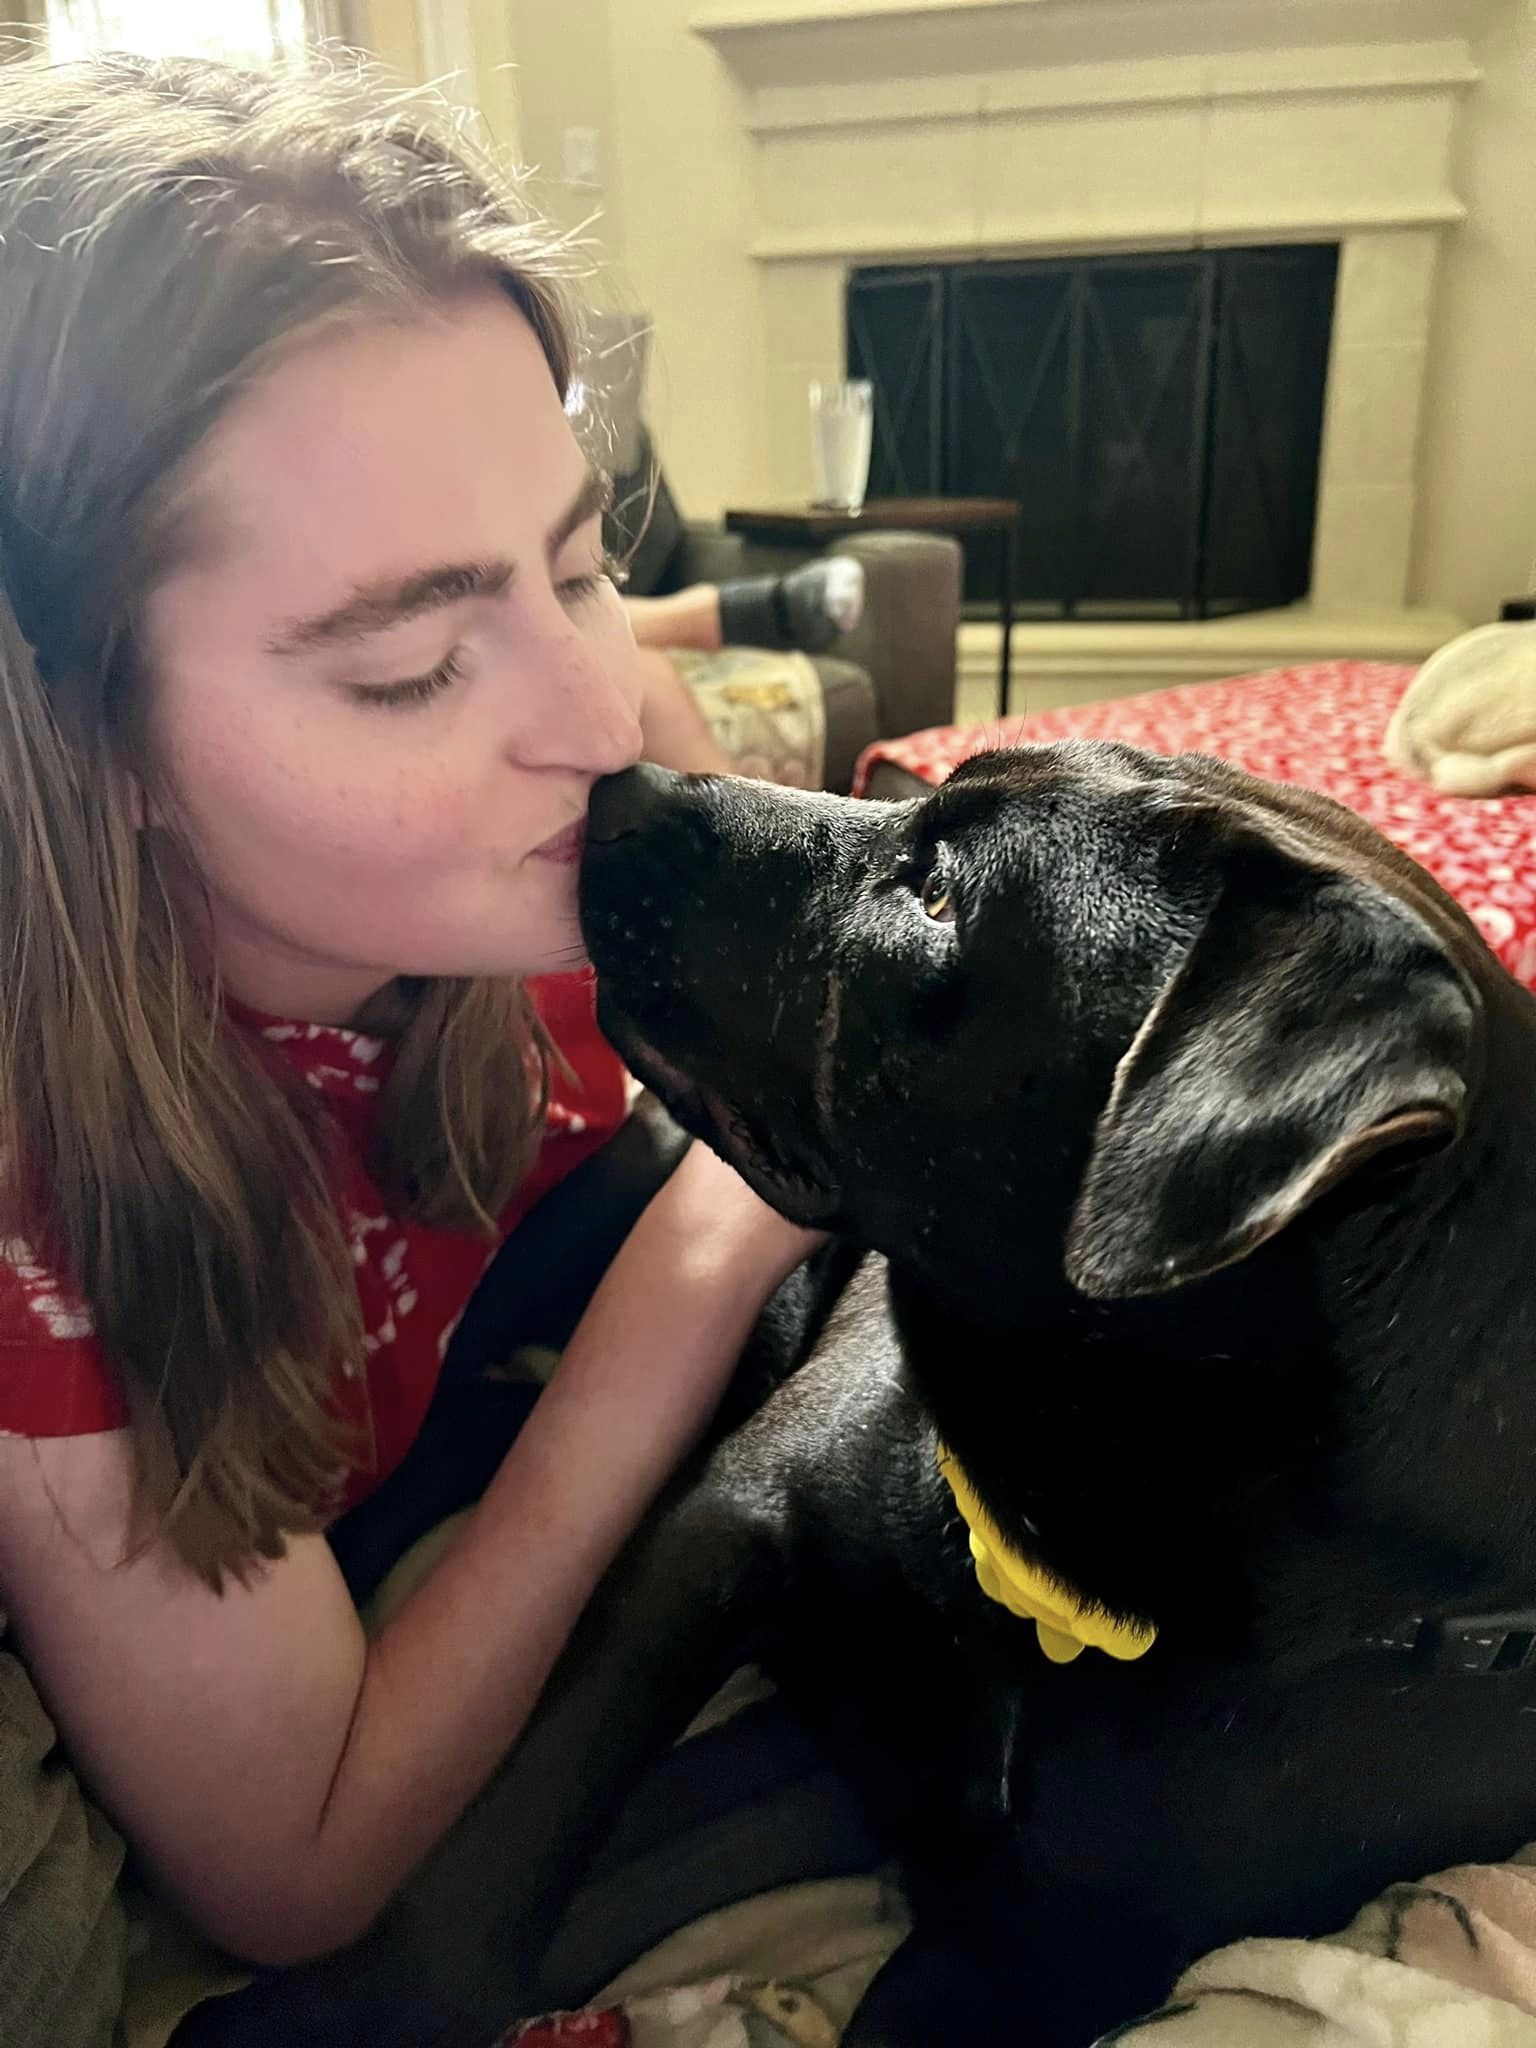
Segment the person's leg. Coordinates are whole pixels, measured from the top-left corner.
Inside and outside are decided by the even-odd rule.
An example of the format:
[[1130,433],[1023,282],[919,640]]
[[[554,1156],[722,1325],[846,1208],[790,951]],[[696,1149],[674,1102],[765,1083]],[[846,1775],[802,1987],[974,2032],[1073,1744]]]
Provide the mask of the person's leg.
[[638,651],[643,681],[641,712],[645,759],[684,772],[722,774],[731,772],[731,763],[716,741],[693,696],[668,653],[659,648],[642,646]]
[[542,1199],[497,1253],[467,1305],[449,1346],[436,1394],[416,1440],[400,1465],[374,1493],[333,1523],[326,1534],[356,1603],[364,1605],[400,1558],[434,1526],[480,1497],[540,1391],[534,1383],[507,1379],[498,1371],[521,1346],[562,1349],[608,1266],[649,1200],[670,1174],[689,1141],[658,1102],[646,1095],[616,1136]]
[[822,556],[784,575],[737,579],[718,585],[697,584],[666,597],[626,599],[626,606],[637,641],[646,649],[685,648],[712,653],[727,644],[824,653],[840,634],[854,630],[863,614],[864,580],[862,565],[849,555]]
[[[781,1704],[769,1701],[655,1764],[655,1782],[636,1758],[637,1785],[593,1866],[591,1882],[547,1955],[523,1953],[517,1941],[529,1900],[524,1780],[500,1772],[369,1934],[341,1953],[297,1968],[259,1972],[246,1989],[206,2001],[178,2025],[169,2048],[482,2048],[533,2005],[568,2002],[547,1994],[546,1978],[558,1976],[579,1996],[683,1921],[775,1885],[866,1870],[880,1853],[855,1802]],[[562,1346],[612,1255],[690,1141],[655,1099],[644,1096],[623,1131],[541,1201],[494,1259],[449,1344],[435,1416],[443,1422],[478,1416],[482,1444],[453,1428],[426,1447],[425,1462],[385,1483],[397,1499],[344,1562],[372,1575],[419,1532],[420,1494],[440,1513],[463,1505],[507,1440],[488,1373],[521,1343]],[[750,1344],[746,1375],[759,1402],[813,1341],[859,1257],[834,1241],[784,1284]],[[551,1778],[556,1801],[579,1780],[564,1770]],[[371,1502],[346,1517],[358,1534]],[[540,1942],[548,1937],[534,1896]]]
[[[437,1522],[475,1501],[537,1398],[537,1386],[499,1379],[496,1372],[520,1346],[563,1347],[603,1274],[645,1206],[671,1173],[691,1141],[653,1097],[643,1096],[619,1134],[546,1195],[497,1253],[472,1297],[448,1347],[437,1394],[416,1443],[393,1475],[326,1533],[356,1601],[365,1602],[400,1557]],[[170,2048],[464,2048],[466,2012],[475,2012],[474,1986],[430,1979],[407,1954],[395,1955],[388,1940],[369,1938],[318,1964],[260,1972],[246,1989],[204,2001],[175,2029]],[[471,2039],[481,2048],[500,2030],[489,2025]]]
[[713,653],[723,647],[719,588],[705,582],[661,597],[626,597],[625,605],[635,637],[641,648],[654,649],[680,648]]
[[821,556],[784,575],[736,580],[721,585],[719,605],[722,635],[726,644],[797,650],[810,654],[826,652],[840,635],[854,630],[864,615],[864,570],[855,558],[845,555]]

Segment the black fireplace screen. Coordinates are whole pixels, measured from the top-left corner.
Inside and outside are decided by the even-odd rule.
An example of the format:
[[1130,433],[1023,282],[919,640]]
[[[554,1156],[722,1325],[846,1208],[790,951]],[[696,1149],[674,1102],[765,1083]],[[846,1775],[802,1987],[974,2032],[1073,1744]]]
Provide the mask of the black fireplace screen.
[[[1325,386],[1338,255],[1336,244],[1083,259],[862,269],[851,274],[847,296],[848,371],[876,387],[870,494],[1011,496],[1019,502],[1018,601],[1034,611],[1066,616],[1205,617],[1285,604],[1308,593]],[[967,564],[967,597],[995,597],[995,548],[983,540]]]

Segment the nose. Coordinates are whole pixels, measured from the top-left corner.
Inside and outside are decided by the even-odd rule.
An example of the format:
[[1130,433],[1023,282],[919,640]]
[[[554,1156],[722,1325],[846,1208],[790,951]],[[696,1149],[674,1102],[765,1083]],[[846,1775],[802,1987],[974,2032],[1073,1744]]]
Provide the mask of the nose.
[[571,769],[588,776],[616,775],[639,759],[643,742],[639,713],[639,677],[632,670],[633,654],[628,642],[605,648],[594,647],[577,629],[570,627],[546,649],[536,682],[530,681],[521,693],[523,710],[511,748],[521,766]]
[[656,825],[675,809],[685,787],[685,777],[644,761],[620,773],[609,775],[595,785],[591,793],[587,827],[587,844],[608,844]]

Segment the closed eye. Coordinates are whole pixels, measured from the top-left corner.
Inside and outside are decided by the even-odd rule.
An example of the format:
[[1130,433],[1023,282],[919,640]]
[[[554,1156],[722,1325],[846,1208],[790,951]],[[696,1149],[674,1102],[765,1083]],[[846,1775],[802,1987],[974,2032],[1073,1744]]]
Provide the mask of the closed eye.
[[556,591],[562,603],[572,605],[583,603],[597,596],[609,588],[622,589],[628,579],[628,571],[614,558],[605,554],[599,563],[584,573],[557,581]]
[[426,703],[452,687],[464,674],[462,650],[456,647],[435,668],[424,675],[382,685],[351,685],[348,693],[355,702],[370,708],[405,709]]
[[[368,708],[405,709],[427,703],[460,681],[464,675],[463,650],[455,647],[431,672],[383,685],[350,685],[349,693],[354,701]],[[601,565],[576,576],[562,579],[555,586],[561,604],[571,608],[589,602],[624,579],[627,573],[606,557]]]

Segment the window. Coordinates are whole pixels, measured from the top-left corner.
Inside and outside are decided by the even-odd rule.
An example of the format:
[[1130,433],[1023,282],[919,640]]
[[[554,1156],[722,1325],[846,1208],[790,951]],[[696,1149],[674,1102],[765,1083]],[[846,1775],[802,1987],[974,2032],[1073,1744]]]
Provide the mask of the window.
[[126,50],[146,56],[205,55],[245,64],[267,64],[281,58],[302,59],[306,44],[319,34],[338,33],[341,25],[328,19],[329,9],[306,0],[219,0],[215,8],[206,0],[45,0],[49,46],[56,59],[68,60],[106,49]]

